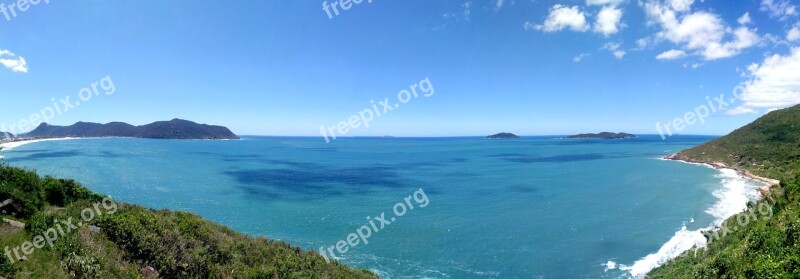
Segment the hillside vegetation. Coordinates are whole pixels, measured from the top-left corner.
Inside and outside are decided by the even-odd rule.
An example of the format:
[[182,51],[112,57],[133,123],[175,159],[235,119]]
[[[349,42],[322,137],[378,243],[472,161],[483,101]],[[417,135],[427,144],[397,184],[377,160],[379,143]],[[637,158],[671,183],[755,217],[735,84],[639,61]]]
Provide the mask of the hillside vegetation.
[[774,111],[745,126],[738,129],[728,135],[680,153],[691,158],[708,162],[717,161],[722,162],[729,166],[749,171],[758,175],[781,180],[794,178],[800,171],[800,106],[795,106],[790,108]]
[[749,212],[740,213],[726,221],[721,230],[707,236],[711,241],[706,249],[694,249],[649,273],[647,278],[800,278],[800,106],[772,112],[726,136],[680,153],[683,158],[707,162],[722,162],[730,166],[762,176],[781,180],[780,185],[772,187],[768,197],[757,203],[751,204]]
[[169,121],[161,121],[139,126],[135,126],[121,122],[113,122],[104,124],[85,122],[79,122],[69,126],[57,126],[44,123],[40,124],[36,129],[20,136],[22,137],[45,138],[74,137],[123,137],[144,138],[167,139],[240,139],[226,127],[202,124],[180,119],[174,119]]
[[[0,277],[9,278],[378,278],[366,270],[354,270],[336,262],[328,263],[318,253],[305,251],[282,242],[247,236],[189,213],[164,210],[157,211],[117,202],[91,192],[74,181],[49,177],[39,177],[36,173],[0,164],[0,202],[13,201],[2,206],[3,217],[8,219],[0,227],[0,254]],[[26,255],[31,242],[42,244],[41,237],[57,233],[62,232],[50,245],[48,243]],[[95,217],[85,223],[87,210],[94,212]],[[24,229],[16,221],[25,223]]]

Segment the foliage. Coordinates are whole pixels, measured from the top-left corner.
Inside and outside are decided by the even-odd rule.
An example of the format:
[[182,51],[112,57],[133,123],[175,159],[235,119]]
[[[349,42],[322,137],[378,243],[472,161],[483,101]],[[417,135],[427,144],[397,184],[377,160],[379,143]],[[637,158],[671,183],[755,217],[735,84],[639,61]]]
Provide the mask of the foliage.
[[[329,263],[316,252],[303,251],[286,243],[247,236],[189,213],[163,210],[155,211],[136,206],[117,203],[118,209],[114,214],[101,215],[75,230],[66,231],[50,246],[37,250],[25,261],[12,263],[4,256],[0,257],[0,277],[31,278],[146,278],[151,267],[163,278],[378,278],[368,271],[351,269],[337,262]],[[0,164],[0,200],[10,198],[22,205],[22,211],[15,218],[28,224],[25,229],[0,232],[0,246],[16,247],[51,228],[61,220],[79,220],[81,209],[90,208],[103,198],[74,181],[49,177],[41,178],[36,173]]]
[[[772,216],[768,218],[748,218],[744,212],[732,217],[725,223],[725,227],[733,228],[718,239],[714,237],[706,249],[692,250],[649,273],[647,278],[800,278],[800,105],[795,107],[774,111],[724,137],[685,151],[678,154],[693,160],[709,162],[722,162],[737,169],[749,171],[755,174],[782,180],[781,185],[771,187],[769,196],[749,208],[772,208]],[[739,225],[739,220],[750,220],[744,225]]]
[[792,179],[795,175],[800,174],[800,105],[793,107],[774,111],[741,128],[736,130],[728,135],[688,150],[682,151],[681,154],[691,158],[707,162],[716,161],[725,163],[726,165],[751,171],[755,174],[781,180]]

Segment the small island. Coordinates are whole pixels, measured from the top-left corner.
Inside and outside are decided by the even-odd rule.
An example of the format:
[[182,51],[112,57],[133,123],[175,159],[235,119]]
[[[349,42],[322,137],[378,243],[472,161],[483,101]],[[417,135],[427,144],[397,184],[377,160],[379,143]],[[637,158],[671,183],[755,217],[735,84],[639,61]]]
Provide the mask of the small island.
[[619,139],[636,138],[637,136],[632,134],[624,133],[601,132],[597,134],[590,133],[573,135],[566,138],[570,139]]
[[492,135],[487,136],[486,138],[489,139],[520,139],[520,137],[514,134],[510,133],[507,133],[503,132],[505,133],[500,133]]
[[35,129],[27,133],[18,135],[19,138],[37,139],[56,138],[65,138],[69,137],[80,138],[120,137],[137,138],[164,139],[239,139],[239,137],[225,127],[200,124],[190,121],[179,119],[175,119],[168,121],[162,121],[151,123],[146,125],[136,126],[121,122],[113,122],[105,124],[83,122],[79,122],[69,126],[57,126],[46,123],[42,123]]

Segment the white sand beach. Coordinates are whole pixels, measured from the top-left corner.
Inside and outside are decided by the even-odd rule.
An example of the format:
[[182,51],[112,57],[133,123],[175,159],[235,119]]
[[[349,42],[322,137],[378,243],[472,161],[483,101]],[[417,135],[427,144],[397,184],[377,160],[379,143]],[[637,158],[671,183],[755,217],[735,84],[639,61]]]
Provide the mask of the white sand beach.
[[26,140],[7,142],[0,144],[0,147],[2,147],[2,151],[8,151],[21,146],[24,145],[32,143],[47,141],[63,140],[78,139],[76,138],[52,138],[48,139],[44,139]]

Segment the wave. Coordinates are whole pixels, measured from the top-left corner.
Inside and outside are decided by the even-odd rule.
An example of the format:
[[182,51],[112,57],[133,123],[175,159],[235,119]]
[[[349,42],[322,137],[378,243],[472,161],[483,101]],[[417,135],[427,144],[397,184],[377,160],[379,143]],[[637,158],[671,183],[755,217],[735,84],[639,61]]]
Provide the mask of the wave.
[[[746,210],[748,202],[760,199],[760,194],[757,190],[759,186],[757,182],[742,176],[732,169],[716,169],[720,172],[714,176],[721,180],[722,187],[711,194],[719,200],[704,212],[714,217],[714,221],[709,227],[696,230],[687,230],[685,223],[678,232],[656,252],[648,255],[629,266],[620,264],[618,269],[626,271],[634,278],[644,278],[648,272],[662,265],[694,247],[703,248],[708,244],[703,232],[715,229],[732,216]],[[698,164],[710,167],[710,165]]]

